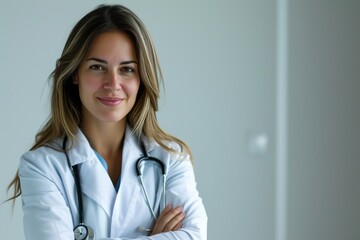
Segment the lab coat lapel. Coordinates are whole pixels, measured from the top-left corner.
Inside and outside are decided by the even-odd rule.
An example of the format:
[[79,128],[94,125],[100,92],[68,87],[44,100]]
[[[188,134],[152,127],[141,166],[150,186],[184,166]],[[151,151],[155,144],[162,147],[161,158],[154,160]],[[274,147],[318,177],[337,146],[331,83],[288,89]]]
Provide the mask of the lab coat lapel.
[[83,193],[93,200],[104,209],[109,216],[111,216],[112,210],[116,196],[116,192],[112,183],[106,171],[101,164],[98,159],[86,138],[80,130],[78,130],[77,137],[77,141],[73,143],[73,148],[70,149],[69,154],[70,162],[72,166],[78,164],[79,169],[80,181]]
[[82,184],[82,192],[90,198],[92,199],[105,210],[109,217],[112,215],[113,206],[116,196],[116,192],[112,182],[111,181],[108,174],[101,164],[98,159],[97,160],[95,155],[91,161],[87,161],[80,165],[80,176],[83,176],[81,184]]
[[123,147],[122,170],[121,178],[121,182],[116,201],[115,206],[115,210],[120,209],[113,214],[119,214],[118,218],[121,223],[123,228],[119,230],[119,234],[126,229],[131,219],[139,214],[136,208],[136,201],[141,191],[136,171],[136,162],[143,154],[142,150],[139,143],[139,139],[132,133],[130,128],[127,127],[125,135],[125,139]]
[[[83,194],[85,194],[103,208],[109,217],[111,217],[114,210],[115,201],[121,205],[120,215],[125,226],[127,219],[127,214],[134,215],[136,211],[134,203],[141,189],[136,171],[136,163],[139,158],[144,155],[143,151],[140,144],[139,138],[132,133],[130,127],[127,125],[123,148],[121,178],[120,187],[117,195],[116,192],[108,174],[101,164],[90,145],[83,133],[79,129],[77,135],[77,141],[73,143],[73,147],[69,151],[70,163],[72,166],[78,164],[81,184]],[[140,140],[144,143],[147,154],[151,155],[154,143],[149,143],[145,137]]]

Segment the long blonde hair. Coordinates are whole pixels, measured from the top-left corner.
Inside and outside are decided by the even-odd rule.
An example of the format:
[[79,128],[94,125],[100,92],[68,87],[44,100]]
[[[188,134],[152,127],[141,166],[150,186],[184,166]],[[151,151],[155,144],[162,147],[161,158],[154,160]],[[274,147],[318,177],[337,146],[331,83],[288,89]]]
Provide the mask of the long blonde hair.
[[[156,118],[156,113],[158,110],[159,88],[159,84],[162,79],[162,75],[157,55],[151,38],[145,26],[142,22],[132,11],[125,7],[120,5],[101,5],[87,14],[75,25],[68,38],[60,58],[57,60],[55,69],[48,78],[52,80],[51,109],[51,113],[49,119],[36,136],[34,144],[30,150],[36,149],[49,143],[55,139],[61,137],[66,136],[70,139],[75,140],[76,133],[81,120],[82,105],[79,96],[78,86],[73,84],[73,78],[76,73],[81,62],[96,37],[101,33],[115,31],[120,31],[128,34],[134,43],[136,53],[139,64],[139,73],[141,82],[134,108],[128,114],[127,120],[134,134],[139,137],[143,134],[149,139],[155,141],[167,151],[174,152],[175,150],[167,146],[166,142],[173,141],[180,145],[181,151],[190,155],[190,159],[192,159],[191,151],[187,144],[179,139],[168,134],[161,129]],[[13,196],[7,200],[14,200],[21,195],[21,191],[20,180],[17,172],[15,177],[9,185],[8,190],[13,189]]]

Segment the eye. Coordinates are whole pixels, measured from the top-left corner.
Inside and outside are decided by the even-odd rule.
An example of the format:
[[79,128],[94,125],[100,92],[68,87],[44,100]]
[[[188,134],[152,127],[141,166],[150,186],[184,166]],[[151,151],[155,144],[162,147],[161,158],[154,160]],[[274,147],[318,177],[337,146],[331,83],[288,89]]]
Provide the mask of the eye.
[[97,71],[101,71],[105,70],[105,67],[102,66],[98,64],[93,64],[95,65],[91,65],[89,68],[89,69]]
[[125,67],[121,67],[120,70],[121,73],[130,73],[135,72],[135,68],[128,66],[123,66]]

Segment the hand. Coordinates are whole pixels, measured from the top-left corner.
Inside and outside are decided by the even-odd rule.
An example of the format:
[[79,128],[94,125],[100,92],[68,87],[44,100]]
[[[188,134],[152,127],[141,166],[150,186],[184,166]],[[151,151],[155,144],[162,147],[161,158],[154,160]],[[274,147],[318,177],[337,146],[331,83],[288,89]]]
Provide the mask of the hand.
[[184,219],[185,215],[180,206],[174,208],[170,205],[167,205],[165,209],[162,212],[156,221],[156,222],[150,235],[153,235],[164,232],[175,231],[180,229],[182,225],[182,220]]

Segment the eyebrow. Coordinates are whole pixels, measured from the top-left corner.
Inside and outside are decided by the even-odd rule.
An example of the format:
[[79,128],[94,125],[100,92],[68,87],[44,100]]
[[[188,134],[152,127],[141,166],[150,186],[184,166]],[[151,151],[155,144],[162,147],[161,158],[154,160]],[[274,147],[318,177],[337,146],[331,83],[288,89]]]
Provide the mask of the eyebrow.
[[[92,60],[102,63],[107,64],[107,61],[104,60],[99,58],[90,58],[85,61],[88,61]],[[137,64],[137,61],[133,60],[128,60],[130,61],[124,61],[120,63],[120,65],[124,65],[133,63]]]

